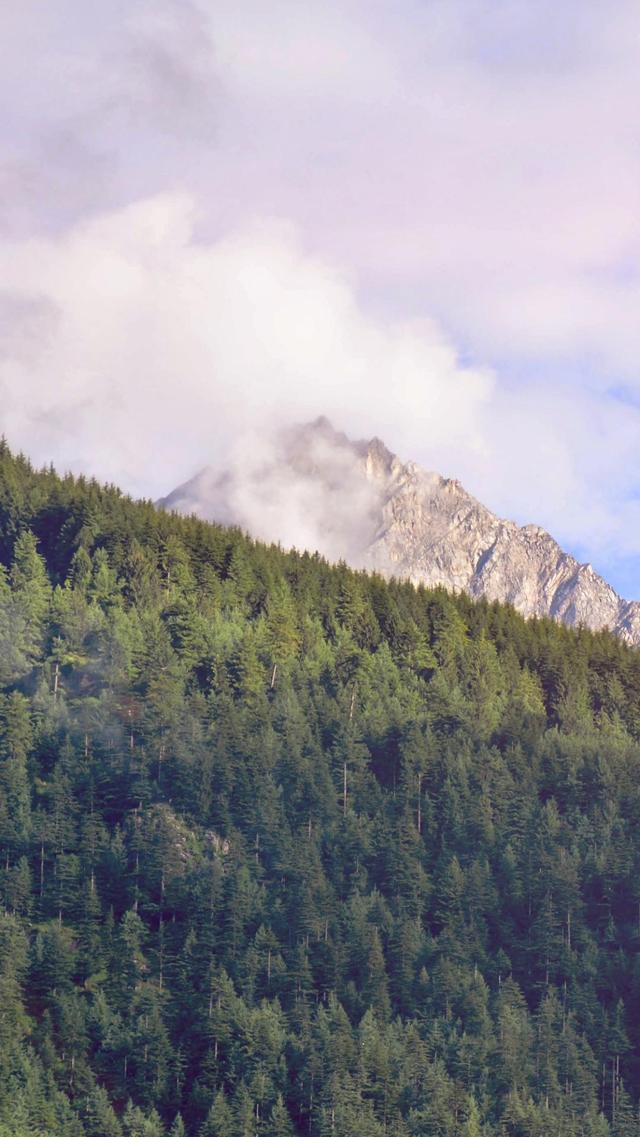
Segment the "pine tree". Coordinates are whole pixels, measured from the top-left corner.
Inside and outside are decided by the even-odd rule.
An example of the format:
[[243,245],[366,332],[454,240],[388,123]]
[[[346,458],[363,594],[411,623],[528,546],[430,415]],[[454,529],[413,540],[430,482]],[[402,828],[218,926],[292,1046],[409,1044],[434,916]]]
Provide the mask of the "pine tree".
[[203,1124],[198,1131],[198,1137],[235,1137],[235,1130],[232,1109],[221,1089],[216,1095]]
[[284,1103],[281,1095],[279,1095],[274,1105],[268,1122],[264,1131],[266,1137],[294,1137],[294,1129],[289,1115]]
[[87,1097],[83,1112],[84,1129],[88,1137],[123,1137],[122,1128],[110,1103],[107,1093],[103,1087],[96,1087]]
[[0,787],[4,792],[6,807],[4,824],[0,826],[0,841],[12,860],[24,852],[28,845],[31,828],[31,808],[28,761],[33,739],[27,699],[17,691],[13,693],[0,702],[0,754],[2,758],[0,764]]
[[25,642],[27,656],[32,663],[39,659],[44,645],[45,621],[51,599],[51,589],[44,560],[37,550],[37,542],[33,533],[26,529],[18,538],[15,545],[13,561],[10,574],[11,586],[20,613],[26,621]]

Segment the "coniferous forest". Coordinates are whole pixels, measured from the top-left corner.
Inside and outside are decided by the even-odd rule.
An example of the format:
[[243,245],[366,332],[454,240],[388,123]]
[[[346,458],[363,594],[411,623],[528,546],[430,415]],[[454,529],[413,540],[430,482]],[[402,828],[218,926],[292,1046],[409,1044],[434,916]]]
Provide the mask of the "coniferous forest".
[[611,637],[520,618],[512,609],[382,579],[253,542],[239,532],[163,513],[93,482],[36,470],[3,445],[0,454],[0,1137],[633,1137],[640,1134],[640,654]]

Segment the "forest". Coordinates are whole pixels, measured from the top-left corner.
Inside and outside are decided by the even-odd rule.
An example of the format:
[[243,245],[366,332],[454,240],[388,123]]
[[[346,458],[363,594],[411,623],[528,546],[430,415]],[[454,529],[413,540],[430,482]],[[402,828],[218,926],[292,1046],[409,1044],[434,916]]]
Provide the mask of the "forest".
[[520,617],[513,609],[330,565],[317,556],[258,544],[239,531],[165,513],[93,481],[36,469],[0,445],[0,1137],[640,1137],[640,654],[612,636]]

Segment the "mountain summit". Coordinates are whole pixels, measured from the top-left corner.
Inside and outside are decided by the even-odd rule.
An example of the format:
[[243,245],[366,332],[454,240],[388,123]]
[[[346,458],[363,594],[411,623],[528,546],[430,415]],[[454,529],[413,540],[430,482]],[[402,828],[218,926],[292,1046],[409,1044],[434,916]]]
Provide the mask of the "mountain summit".
[[501,519],[474,498],[458,482],[399,459],[378,438],[356,442],[336,430],[325,417],[311,423],[281,431],[272,443],[254,446],[223,473],[208,467],[159,502],[162,507],[245,528],[255,537],[320,552],[328,558],[430,586],[439,585],[477,597],[510,603],[525,616],[550,616],[570,625],[584,625],[594,630],[607,627],[631,643],[640,643],[640,603],[623,600],[590,566],[577,562],[542,528]]

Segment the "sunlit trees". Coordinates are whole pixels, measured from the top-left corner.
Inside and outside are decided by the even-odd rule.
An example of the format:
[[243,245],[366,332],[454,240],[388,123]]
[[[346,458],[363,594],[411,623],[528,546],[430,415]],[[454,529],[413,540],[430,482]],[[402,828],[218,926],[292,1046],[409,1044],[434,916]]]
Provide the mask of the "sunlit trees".
[[239,533],[161,513],[85,481],[38,472],[0,446],[0,1137],[511,1137],[635,1137],[639,1125],[640,971],[636,959],[640,920],[640,655],[606,634],[574,633],[547,621],[524,622],[513,610],[329,566],[319,558],[256,545]]

